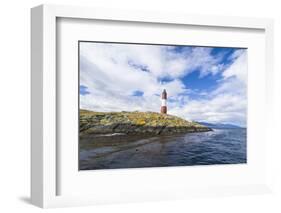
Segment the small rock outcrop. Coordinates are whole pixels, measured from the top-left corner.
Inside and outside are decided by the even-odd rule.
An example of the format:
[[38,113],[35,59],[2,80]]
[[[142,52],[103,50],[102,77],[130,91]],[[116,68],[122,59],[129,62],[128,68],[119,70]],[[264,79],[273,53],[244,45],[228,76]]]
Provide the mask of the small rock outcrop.
[[91,134],[106,134],[121,133],[129,135],[144,134],[160,135],[165,134],[183,133],[194,132],[201,132],[212,131],[212,129],[197,123],[188,121],[173,115],[162,114],[154,112],[137,112],[139,111],[131,112],[97,112],[85,110],[80,110],[80,136]]

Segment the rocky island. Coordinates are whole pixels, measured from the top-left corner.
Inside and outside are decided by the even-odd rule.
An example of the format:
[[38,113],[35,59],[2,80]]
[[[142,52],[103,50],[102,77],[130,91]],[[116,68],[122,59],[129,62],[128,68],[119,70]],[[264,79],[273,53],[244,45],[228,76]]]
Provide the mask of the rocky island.
[[178,133],[204,132],[208,131],[212,131],[212,129],[198,123],[185,120],[176,116],[171,115],[167,114],[163,114],[154,112],[140,112],[136,111],[132,112],[97,112],[80,109],[80,136],[84,136],[94,134],[115,134],[138,135],[142,135],[146,134],[151,135],[164,135]]

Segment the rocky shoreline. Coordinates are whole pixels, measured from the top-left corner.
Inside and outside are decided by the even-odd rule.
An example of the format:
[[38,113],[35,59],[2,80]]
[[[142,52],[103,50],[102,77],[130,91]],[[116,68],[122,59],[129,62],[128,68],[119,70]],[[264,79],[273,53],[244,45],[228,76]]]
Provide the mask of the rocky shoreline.
[[171,115],[167,115],[154,112],[137,112],[139,111],[131,112],[96,112],[85,110],[80,110],[80,136],[83,136],[95,134],[109,134],[120,133],[128,135],[139,135],[143,134],[160,135],[164,135],[178,133],[204,132],[208,131],[212,131],[212,129],[202,125],[195,122],[191,122],[175,116]]

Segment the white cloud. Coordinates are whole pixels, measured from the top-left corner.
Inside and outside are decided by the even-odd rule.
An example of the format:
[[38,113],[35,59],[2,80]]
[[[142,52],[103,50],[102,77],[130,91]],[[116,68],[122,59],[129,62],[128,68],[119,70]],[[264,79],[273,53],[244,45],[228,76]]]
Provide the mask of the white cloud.
[[[173,47],[150,45],[131,45],[92,43],[82,42],[80,48],[80,85],[85,85],[90,94],[84,95],[80,95],[80,107],[97,111],[159,111],[160,107],[160,94],[164,88],[168,91],[169,99],[169,113],[177,115],[187,119],[202,121],[217,122],[227,122],[245,125],[246,111],[246,106],[247,58],[246,51],[235,51],[232,55],[233,64],[226,68],[224,64],[220,64],[221,59],[220,56],[214,57],[211,53],[212,48],[195,47],[197,48],[186,48],[181,52],[177,51],[173,51]],[[193,92],[192,88],[187,88],[179,78],[195,70],[200,70],[200,76],[203,77],[209,74],[214,75],[220,72],[222,73],[222,79],[217,89],[207,94],[201,91],[200,99],[194,100],[188,96]],[[144,96],[133,96],[135,91],[142,91]],[[169,78],[168,82],[160,82],[164,78]]]
[[183,117],[187,119],[200,121],[220,123],[222,122],[227,123],[232,123],[243,126],[246,126],[247,98],[247,51],[234,51],[235,58],[233,58],[234,62],[225,70],[223,71],[222,76],[225,78],[220,82],[220,86],[215,90],[210,93],[202,99],[196,100],[192,100],[186,103],[186,105],[182,107],[176,107],[170,110],[173,114]]
[[225,79],[233,77],[237,78],[237,80],[238,80],[246,85],[247,83],[247,52],[244,50],[238,50],[233,53],[232,58],[234,61],[234,63],[227,69],[223,72],[223,75]]

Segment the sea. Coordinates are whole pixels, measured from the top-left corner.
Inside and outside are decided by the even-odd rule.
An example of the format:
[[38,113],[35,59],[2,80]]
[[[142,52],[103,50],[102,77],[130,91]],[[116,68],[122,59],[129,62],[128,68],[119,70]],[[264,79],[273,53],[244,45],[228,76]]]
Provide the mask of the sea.
[[130,168],[162,167],[175,166],[193,166],[208,165],[231,164],[243,164],[247,163],[247,128],[230,128],[228,129],[213,129],[213,131],[162,136],[131,136],[120,134],[97,135],[86,137],[80,137],[79,146],[79,170],[113,169]]

